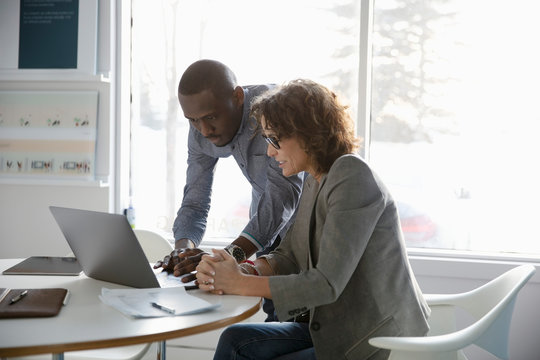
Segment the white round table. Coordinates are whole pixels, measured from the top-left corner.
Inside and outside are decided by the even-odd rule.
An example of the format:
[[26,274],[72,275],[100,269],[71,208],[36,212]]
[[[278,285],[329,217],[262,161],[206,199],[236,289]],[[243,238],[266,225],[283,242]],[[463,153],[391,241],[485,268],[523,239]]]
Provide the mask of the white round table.
[[[42,276],[20,275],[0,275],[0,288],[45,288],[56,287],[67,288],[70,293],[69,301],[56,317],[40,318],[0,319],[0,357],[9,357],[33,355],[48,353],[55,354],[56,358],[63,359],[63,352],[102,348],[153,342],[161,342],[159,356],[164,360],[165,340],[191,335],[220,328],[243,320],[258,312],[261,302],[261,298],[227,295],[223,296],[213,295],[197,290],[190,290],[190,294],[200,297],[212,303],[221,300],[221,306],[211,311],[192,315],[154,318],[136,319],[126,316],[101,302],[98,297],[103,287],[112,288],[127,288],[123,286],[89,278],[82,274],[78,276]],[[0,259],[0,272],[22,260],[23,259]]]

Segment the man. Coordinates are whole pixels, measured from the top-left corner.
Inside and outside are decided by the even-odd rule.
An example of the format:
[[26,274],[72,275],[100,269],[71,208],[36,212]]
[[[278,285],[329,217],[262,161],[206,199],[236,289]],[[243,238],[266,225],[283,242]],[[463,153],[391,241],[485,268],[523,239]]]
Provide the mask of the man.
[[[233,155],[243,174],[252,186],[252,200],[250,208],[250,220],[239,236],[225,248],[238,262],[242,262],[256,252],[264,254],[277,245],[293,221],[302,186],[302,175],[287,178],[283,176],[278,164],[266,155],[267,144],[264,138],[256,133],[256,125],[249,116],[251,100],[271,87],[266,85],[248,86],[242,87],[237,85],[236,76],[226,65],[213,60],[200,60],[189,66],[181,77],[178,89],[178,98],[185,117],[190,121],[190,129],[188,143],[188,168],[183,200],[173,226],[175,241],[175,251],[156,264],[155,268],[162,267],[178,276],[194,271],[204,252],[198,248],[205,232],[207,215],[209,211],[214,169],[219,159]],[[195,275],[185,277],[182,281],[192,281]]]

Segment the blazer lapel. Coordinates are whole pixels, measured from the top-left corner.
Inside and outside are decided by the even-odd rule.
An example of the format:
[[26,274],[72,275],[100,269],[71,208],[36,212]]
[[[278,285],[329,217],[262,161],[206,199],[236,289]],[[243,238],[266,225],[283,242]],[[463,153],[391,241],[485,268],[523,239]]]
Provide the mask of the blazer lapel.
[[309,256],[309,248],[311,232],[312,216],[314,205],[315,197],[318,191],[318,183],[311,175],[307,175],[305,179],[297,215],[292,229],[296,243],[294,247],[298,248],[298,260],[300,269],[304,270],[309,269],[309,265],[310,261]]
[[309,269],[313,267],[313,262],[312,258],[313,256],[312,252],[316,244],[314,244],[315,238],[316,210],[316,206],[317,202],[320,192],[326,181],[326,174],[321,177],[320,183],[315,178],[311,177],[313,190],[311,208],[310,213],[309,232],[308,236],[309,240],[309,249],[305,249],[308,256],[307,263]]

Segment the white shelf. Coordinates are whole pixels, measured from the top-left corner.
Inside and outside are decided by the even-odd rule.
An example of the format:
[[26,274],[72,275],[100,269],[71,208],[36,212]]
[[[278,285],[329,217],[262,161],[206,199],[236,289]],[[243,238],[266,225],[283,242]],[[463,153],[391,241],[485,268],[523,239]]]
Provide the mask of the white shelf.
[[81,187],[97,187],[102,188],[109,187],[109,182],[106,180],[102,180],[94,179],[96,180],[76,179],[61,179],[53,178],[55,179],[39,178],[17,178],[5,177],[0,179],[0,185],[10,185],[33,186],[58,186]]
[[110,83],[110,74],[86,74],[75,71],[50,69],[46,71],[40,70],[0,70],[0,81],[34,82],[95,82]]

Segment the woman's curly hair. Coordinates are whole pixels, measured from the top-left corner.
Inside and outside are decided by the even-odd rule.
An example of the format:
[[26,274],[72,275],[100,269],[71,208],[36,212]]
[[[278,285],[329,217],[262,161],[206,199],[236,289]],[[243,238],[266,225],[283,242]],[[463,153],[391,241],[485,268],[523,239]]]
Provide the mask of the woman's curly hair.
[[251,105],[251,114],[257,121],[260,129],[263,118],[266,130],[271,130],[279,140],[291,137],[296,137],[307,154],[315,170],[319,173],[327,173],[336,159],[345,154],[353,153],[359,146],[359,139],[355,136],[354,125],[346,106],[341,104],[336,94],[324,86],[310,80],[302,79],[297,79],[268,91],[255,98]]

